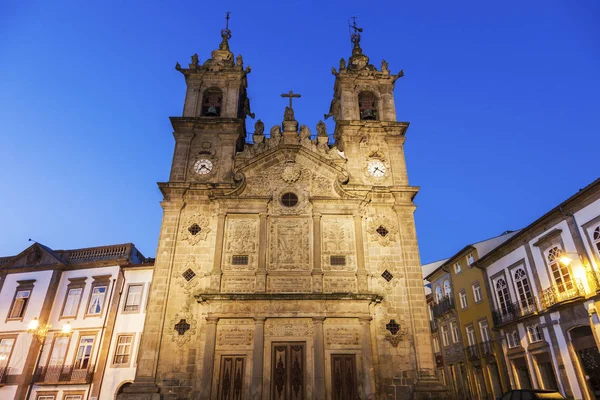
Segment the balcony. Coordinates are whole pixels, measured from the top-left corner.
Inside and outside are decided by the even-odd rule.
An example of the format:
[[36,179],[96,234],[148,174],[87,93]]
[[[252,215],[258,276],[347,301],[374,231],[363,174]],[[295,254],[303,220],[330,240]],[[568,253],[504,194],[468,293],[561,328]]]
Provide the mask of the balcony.
[[49,384],[86,384],[92,382],[94,367],[92,364],[85,369],[76,369],[72,366],[64,365],[66,366],[50,366],[38,367],[33,378],[35,382]]
[[476,360],[480,358],[480,353],[477,344],[472,345],[468,346],[465,349],[467,356],[469,360]]
[[482,356],[486,357],[489,356],[493,356],[495,353],[494,346],[492,341],[485,341],[480,343],[480,347],[482,355]]
[[2,385],[6,384],[7,376],[8,376],[10,372],[10,368],[6,367],[0,367],[0,386],[4,386]]
[[532,297],[526,300],[528,301],[523,301],[512,303],[508,303],[505,307],[498,310],[492,310],[492,318],[495,326],[498,327],[518,320],[529,315],[534,314],[537,310],[536,299]]
[[549,308],[566,301],[572,300],[581,297],[585,297],[585,291],[583,285],[579,279],[577,279],[560,286],[554,285],[544,290],[540,291],[540,295],[541,305],[543,309]]
[[435,318],[439,318],[443,316],[445,314],[455,309],[455,306],[453,298],[449,297],[443,297],[433,308],[433,314]]

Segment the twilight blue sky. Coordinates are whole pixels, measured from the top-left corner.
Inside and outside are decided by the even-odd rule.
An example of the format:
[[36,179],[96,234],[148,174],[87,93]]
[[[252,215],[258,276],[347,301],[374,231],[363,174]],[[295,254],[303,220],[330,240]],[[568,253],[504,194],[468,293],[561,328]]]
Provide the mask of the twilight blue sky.
[[133,241],[147,257],[155,254],[162,212],[157,181],[167,181],[174,142],[168,117],[181,115],[185,86],[183,78],[174,68],[175,62],[186,65],[195,51],[203,61],[218,44],[225,10],[231,10],[232,52],[243,54],[245,63],[253,67],[248,81],[253,110],[268,128],[281,122],[285,101],[278,95],[291,89],[303,95],[295,104],[296,118],[315,132],[315,125],[329,108],[334,81],[329,69],[351,54],[346,19],[355,14],[364,30],[362,48],[377,67],[385,57],[393,73],[403,68],[406,76],[397,82],[395,93],[399,120],[412,122],[407,134],[406,152],[411,184],[421,186],[416,216],[422,259],[425,263],[451,255],[466,244],[500,234],[505,230],[523,227],[600,175],[600,2],[594,0],[365,2],[361,1],[270,1],[169,2],[152,0],[104,1],[4,1],[0,5],[0,256],[16,254],[27,246],[29,236],[57,250]]

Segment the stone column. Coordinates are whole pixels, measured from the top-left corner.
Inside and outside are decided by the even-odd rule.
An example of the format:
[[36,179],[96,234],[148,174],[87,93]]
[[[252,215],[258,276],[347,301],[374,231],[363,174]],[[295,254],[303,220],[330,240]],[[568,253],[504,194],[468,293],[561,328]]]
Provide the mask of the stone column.
[[266,318],[264,317],[254,317],[254,321],[255,325],[254,334],[253,359],[251,392],[251,400],[261,400],[262,398],[263,379],[264,359],[264,326]]
[[314,331],[315,336],[314,339],[314,373],[315,381],[314,400],[325,400],[326,396],[325,383],[325,358],[324,337],[323,324],[326,317],[313,317]]
[[318,213],[314,213],[312,219],[313,217],[313,237],[314,241],[313,246],[313,269],[312,273],[313,287],[314,292],[323,292],[323,273],[321,263],[321,221],[322,215]]
[[372,318],[371,316],[366,316],[364,317],[359,317],[359,321],[362,329],[362,342],[363,370],[365,386],[365,399],[375,399],[375,386],[373,364],[373,360],[372,343],[370,325]]
[[221,269],[223,248],[224,232],[226,213],[218,213],[217,227],[215,249],[213,268],[211,272],[211,289],[218,291],[220,291],[221,277],[222,270]]
[[358,288],[358,292],[368,292],[368,275],[365,266],[364,244],[363,239],[362,221],[362,217],[358,212],[353,215],[354,219],[354,223],[356,239],[357,270]]
[[259,248],[258,253],[258,266],[257,270],[255,274],[255,292],[264,292],[266,284],[266,264],[267,242],[267,213],[259,213],[259,240],[258,244]]
[[207,317],[206,320],[207,324],[206,329],[205,347],[204,352],[202,372],[200,392],[200,400],[210,400],[211,396],[212,382],[213,375],[216,339],[216,331],[218,319],[217,317]]

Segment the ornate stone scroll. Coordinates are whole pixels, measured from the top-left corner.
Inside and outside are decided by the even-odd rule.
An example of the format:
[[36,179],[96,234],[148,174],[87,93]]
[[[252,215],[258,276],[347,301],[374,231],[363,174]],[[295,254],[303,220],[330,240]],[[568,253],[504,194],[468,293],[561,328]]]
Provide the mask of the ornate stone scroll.
[[[172,341],[176,343],[178,346],[182,346],[190,340],[196,333],[197,321],[189,310],[188,306],[185,306],[183,310],[174,314],[169,320],[165,327],[166,333],[170,336]],[[182,325],[182,322],[187,325],[184,329],[178,329],[179,325]]]
[[283,276],[267,276],[267,292],[274,293],[308,293],[312,291],[311,287],[312,277],[311,275],[303,276],[294,276],[287,275]]
[[314,334],[314,326],[311,318],[268,318],[265,323],[265,336],[277,337],[296,336],[308,336],[312,337]]
[[252,320],[236,319],[228,320],[224,319],[219,321],[217,328],[216,346],[220,348],[233,348],[237,349],[246,348],[252,348],[253,342],[254,325]]
[[380,215],[369,218],[367,232],[369,235],[370,241],[377,242],[382,246],[388,246],[397,240],[398,228],[394,219],[385,215]]
[[272,218],[270,221],[269,238],[269,251],[267,271],[309,271],[311,267],[310,242],[310,220],[307,218]]

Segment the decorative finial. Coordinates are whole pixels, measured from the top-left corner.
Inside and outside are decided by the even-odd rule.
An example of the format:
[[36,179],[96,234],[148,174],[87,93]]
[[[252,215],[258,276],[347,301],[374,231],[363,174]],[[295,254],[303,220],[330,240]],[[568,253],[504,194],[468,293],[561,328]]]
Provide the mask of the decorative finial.
[[232,37],[231,31],[228,27],[231,12],[227,11],[226,14],[226,26],[225,28],[221,30],[221,33],[222,41],[219,47],[220,47],[221,50],[229,50],[228,40]]
[[354,31],[350,33],[350,37],[355,49],[361,50],[359,43],[361,38],[360,32],[364,32],[362,28],[358,27],[356,21],[357,17],[353,16],[354,17],[351,17],[352,22],[351,24],[349,20],[349,29]]

